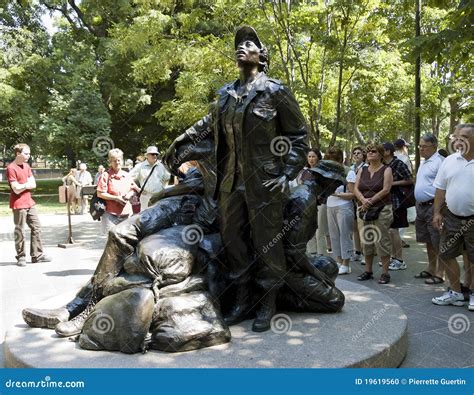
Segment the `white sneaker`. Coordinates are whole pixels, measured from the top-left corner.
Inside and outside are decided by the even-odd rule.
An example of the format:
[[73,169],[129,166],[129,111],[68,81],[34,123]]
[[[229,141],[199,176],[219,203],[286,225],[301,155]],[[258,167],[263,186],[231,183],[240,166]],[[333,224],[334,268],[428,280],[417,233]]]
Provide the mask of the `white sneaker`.
[[407,267],[406,263],[395,258],[392,258],[389,266],[389,270],[395,270],[393,271],[399,270],[403,270],[407,269]]
[[355,262],[361,262],[362,260],[363,253],[362,255],[362,253],[358,253],[354,252],[352,255],[352,261]]
[[25,257],[21,257],[17,259],[17,266],[24,267],[26,266],[26,259]]
[[470,311],[474,311],[474,292],[471,292],[470,295],[468,309]]
[[349,266],[341,265],[339,266],[339,270],[338,274],[340,275],[349,274],[351,273],[351,268]]
[[[455,292],[451,290],[447,291],[449,292],[445,292],[442,296],[432,298],[432,303],[436,304],[437,305],[446,305],[463,306],[464,304],[464,297],[462,293]],[[469,299],[474,299],[471,293],[471,298]]]

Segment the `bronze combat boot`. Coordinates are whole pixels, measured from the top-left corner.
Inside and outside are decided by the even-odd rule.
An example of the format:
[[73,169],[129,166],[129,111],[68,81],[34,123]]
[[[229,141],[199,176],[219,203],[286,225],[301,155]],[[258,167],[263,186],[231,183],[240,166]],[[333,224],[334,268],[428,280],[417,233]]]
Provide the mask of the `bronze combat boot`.
[[56,329],[55,328],[58,323],[67,321],[79,314],[88,304],[90,297],[87,293],[84,297],[77,296],[66,305],[56,309],[25,308],[22,312],[23,319],[30,327]]
[[236,296],[236,300],[234,305],[230,311],[224,318],[224,320],[228,326],[235,325],[245,320],[249,314],[250,306],[250,294],[247,285],[243,285],[238,288]]
[[276,303],[277,289],[272,289],[263,297],[260,303],[260,306],[255,319],[252,326],[252,331],[257,332],[263,332],[269,330],[271,326],[271,318],[275,315],[276,311]]
[[55,330],[58,335],[62,337],[69,337],[77,335],[81,333],[84,324],[86,320],[89,316],[98,301],[96,297],[92,297],[86,308],[78,315],[74,318],[70,320],[65,322],[61,322],[56,325]]
[[68,321],[70,318],[70,314],[66,307],[61,307],[56,309],[43,309],[27,308],[23,309],[22,314],[24,320],[30,327],[41,328],[45,328],[54,329],[58,323]]

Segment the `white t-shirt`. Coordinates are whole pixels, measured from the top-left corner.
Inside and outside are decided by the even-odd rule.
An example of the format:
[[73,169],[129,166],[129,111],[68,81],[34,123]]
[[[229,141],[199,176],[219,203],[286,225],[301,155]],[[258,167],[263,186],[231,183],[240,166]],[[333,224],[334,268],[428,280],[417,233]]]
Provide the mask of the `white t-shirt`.
[[413,174],[413,167],[410,159],[409,156],[404,153],[404,151],[395,151],[395,156],[404,163],[406,164],[412,174]]
[[139,183],[141,188],[152,170],[153,166],[156,166],[151,176],[148,180],[146,184],[145,188],[142,194],[146,195],[149,194],[153,194],[161,191],[165,186],[166,182],[170,179],[170,175],[165,168],[163,164],[157,161],[154,165],[149,163],[148,160],[146,160],[140,163],[139,163],[131,170],[129,174],[134,180],[134,181]]
[[[335,207],[345,205],[345,204],[352,205],[352,201],[343,199],[336,196],[330,195],[327,199],[327,207]],[[356,179],[356,175],[354,171],[353,170],[349,170],[349,171],[346,178],[347,183],[355,183]],[[344,185],[340,185],[335,191],[335,193],[343,193],[344,191]],[[346,192],[348,192],[349,191],[347,187],[346,188]]]
[[436,189],[433,184],[440,167],[444,159],[437,151],[432,156],[424,161],[420,166],[418,170],[416,178],[415,191],[414,190],[416,202],[427,202],[434,199]]
[[449,209],[453,214],[461,216],[469,216],[474,215],[474,160],[467,161],[460,153],[456,153],[447,157],[443,162],[440,167],[434,182],[434,187],[446,191],[446,203]]
[[91,175],[89,171],[85,170],[84,171],[80,171],[76,173],[76,180],[83,186],[92,185],[93,180]]

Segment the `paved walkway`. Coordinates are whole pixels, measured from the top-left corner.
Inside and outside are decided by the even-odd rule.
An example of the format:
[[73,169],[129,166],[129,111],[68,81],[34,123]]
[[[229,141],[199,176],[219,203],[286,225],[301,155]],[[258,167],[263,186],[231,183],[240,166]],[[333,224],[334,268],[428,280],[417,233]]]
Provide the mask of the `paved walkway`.
[[[92,221],[89,215],[73,216],[73,235],[76,241],[82,242],[80,246],[64,249],[58,248],[56,243],[65,241],[67,236],[67,215],[41,215],[46,252],[54,258],[52,263],[33,264],[29,263],[23,268],[16,266],[13,239],[13,222],[11,217],[0,217],[0,279],[1,283],[0,348],[0,366],[4,366],[3,355],[3,346],[5,330],[11,325],[21,319],[21,308],[32,306],[44,300],[66,292],[73,293],[92,276],[106,240],[100,234],[100,223]],[[412,247],[404,250],[408,267],[406,271],[392,272],[392,283],[384,286],[378,285],[376,281],[367,281],[363,284],[386,294],[395,300],[403,309],[408,317],[409,344],[408,353],[401,367],[474,367],[474,313],[468,311],[466,307],[436,306],[431,303],[431,298],[443,292],[444,286],[425,285],[423,280],[414,279],[414,275],[426,267],[427,260],[425,250],[414,242],[413,227],[407,231],[406,239]],[[343,279],[356,282],[356,278],[363,270],[363,265],[353,265],[353,273]],[[378,278],[380,269],[377,264],[374,277]],[[369,331],[366,336],[371,336]]]

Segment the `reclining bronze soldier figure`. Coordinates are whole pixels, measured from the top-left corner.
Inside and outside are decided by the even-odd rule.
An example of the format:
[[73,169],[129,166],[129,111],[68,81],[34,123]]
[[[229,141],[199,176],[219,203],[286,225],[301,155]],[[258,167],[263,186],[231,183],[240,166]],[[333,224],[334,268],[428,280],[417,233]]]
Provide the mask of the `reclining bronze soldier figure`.
[[[333,285],[337,274],[337,265],[330,257],[311,258],[305,255],[305,245],[315,231],[317,214],[317,196],[330,194],[344,180],[342,167],[334,162],[322,161],[317,169],[313,169],[314,177],[294,190],[285,206],[285,232],[283,236],[288,272],[283,286],[277,296],[277,306],[279,310],[315,312],[336,312],[343,308],[345,296]],[[191,144],[183,146],[179,152],[186,152],[181,157],[183,161],[199,158],[200,172],[195,169],[189,172],[182,183],[162,192],[154,198],[159,200],[148,209],[144,216],[137,215],[112,229],[97,271],[108,269],[110,265],[123,275],[123,268],[136,258],[134,252],[138,246],[129,242],[138,239],[137,234],[141,237],[158,232],[162,228],[171,224],[171,228],[180,224],[192,222],[199,225],[208,236],[217,235],[215,201],[203,192],[211,189],[215,182],[215,165],[212,153],[212,141],[202,141],[198,147]],[[50,310],[38,309],[23,309],[23,317],[30,326],[54,328],[62,336],[73,336],[80,333],[85,322],[93,310],[95,303],[100,297],[95,297],[96,301],[91,304],[92,286],[89,281],[73,300],[62,308]],[[220,242],[212,246],[215,250],[213,255],[220,258],[216,260],[207,259],[202,269],[197,269],[206,273],[206,285],[211,294],[220,301],[221,310],[228,311],[235,292],[225,270],[225,259],[220,252]],[[188,206],[174,200],[181,197],[188,198],[192,195],[200,200],[199,205]],[[153,286],[156,273],[148,272],[149,287]],[[109,276],[101,288],[106,288],[115,279]],[[194,212],[192,220],[188,218],[190,210]],[[248,313],[249,318],[254,313],[251,309]],[[207,158],[203,152],[208,152]]]

